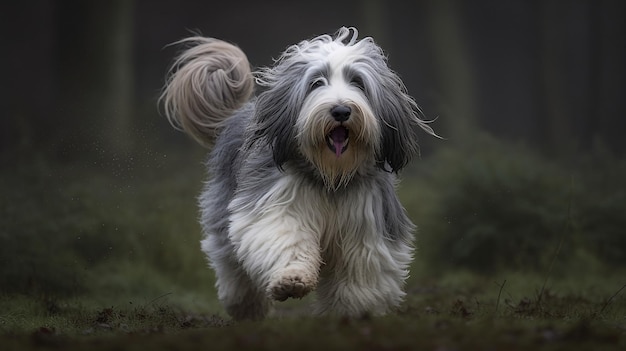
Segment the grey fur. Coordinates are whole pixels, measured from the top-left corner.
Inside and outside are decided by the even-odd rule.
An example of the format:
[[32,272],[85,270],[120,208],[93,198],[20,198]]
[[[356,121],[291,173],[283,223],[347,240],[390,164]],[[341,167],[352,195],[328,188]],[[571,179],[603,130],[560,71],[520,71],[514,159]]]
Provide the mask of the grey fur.
[[160,98],[163,103],[166,116],[172,125],[176,128],[181,128],[203,145],[210,147],[223,122],[246,102],[253,92],[254,84],[249,63],[244,53],[237,47],[231,44],[211,38],[197,37],[190,37],[175,43],[188,45],[188,49],[180,54],[170,69],[165,87]]
[[[203,234],[202,248],[216,272],[218,295],[228,313],[236,319],[261,319],[269,312],[272,300],[300,296],[315,288],[319,279],[317,312],[356,315],[369,312],[379,314],[389,312],[398,306],[404,295],[402,288],[411,258],[414,226],[407,216],[395,193],[396,174],[418,152],[417,133],[420,129],[434,135],[433,131],[419,116],[419,110],[398,76],[388,68],[384,54],[370,37],[357,41],[357,29],[341,28],[334,37],[324,35],[289,47],[272,67],[262,69],[255,75],[262,90],[256,98],[249,99],[250,91],[246,57],[231,45],[212,39],[193,38],[188,41],[197,44],[178,58],[163,95],[167,117],[205,145],[211,145],[217,135],[207,166],[212,175],[199,198]],[[377,119],[368,129],[380,132],[374,137],[360,136],[370,155],[361,159],[348,178],[344,177],[340,186],[330,186],[315,164],[304,155],[301,131],[296,129],[305,101],[312,92],[316,79],[325,79],[324,84],[329,84],[331,68],[325,60],[326,45],[350,47],[350,54],[359,58],[343,69],[343,80],[350,83],[344,89],[352,94],[359,88]],[[299,236],[318,245],[313,251],[298,251],[289,243],[290,236],[273,237],[289,229],[283,226],[294,221],[301,223],[294,228],[293,238]],[[228,80],[207,78],[207,72],[232,72]],[[248,251],[256,246],[275,255]],[[302,258],[291,267],[290,256]],[[282,246],[292,251],[280,252]]]

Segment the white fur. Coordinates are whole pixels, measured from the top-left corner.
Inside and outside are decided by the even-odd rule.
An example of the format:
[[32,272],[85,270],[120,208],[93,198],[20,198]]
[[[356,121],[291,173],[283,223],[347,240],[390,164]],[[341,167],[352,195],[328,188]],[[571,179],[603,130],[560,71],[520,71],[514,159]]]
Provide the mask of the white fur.
[[[175,63],[162,97],[169,120],[184,129],[201,143],[213,148],[208,165],[212,175],[199,199],[204,237],[201,246],[216,273],[218,296],[228,313],[236,319],[260,319],[267,315],[273,301],[302,297],[316,289],[316,313],[358,316],[368,313],[379,315],[395,310],[406,296],[403,289],[412,257],[413,226],[395,195],[396,174],[418,151],[416,130],[434,133],[427,123],[419,118],[419,110],[398,76],[388,68],[382,51],[369,37],[358,41],[356,28],[341,28],[335,36],[323,35],[289,47],[271,67],[263,68],[256,73],[256,82],[263,90],[252,99],[248,90],[253,75],[246,70],[249,65],[242,51],[227,43],[212,39],[192,38],[182,42],[199,44],[181,55]],[[338,106],[351,110],[349,117],[341,121],[333,110]]]
[[[235,197],[228,207],[232,213],[229,238],[234,245],[237,258],[254,285],[266,288],[266,295],[274,298],[272,288],[279,286],[286,277],[299,277],[309,292],[317,287],[321,272],[322,283],[318,288],[318,301],[315,308],[316,312],[322,314],[359,315],[365,313],[384,314],[397,307],[405,295],[402,289],[412,257],[412,246],[389,247],[381,234],[385,229],[377,227],[376,217],[381,215],[375,203],[375,193],[361,192],[346,197],[336,198],[333,193],[322,192],[304,183],[297,176],[287,175],[257,203],[248,203]],[[239,287],[220,294],[224,300],[238,300],[240,291]],[[203,250],[211,257],[210,243],[212,235],[202,241]]]

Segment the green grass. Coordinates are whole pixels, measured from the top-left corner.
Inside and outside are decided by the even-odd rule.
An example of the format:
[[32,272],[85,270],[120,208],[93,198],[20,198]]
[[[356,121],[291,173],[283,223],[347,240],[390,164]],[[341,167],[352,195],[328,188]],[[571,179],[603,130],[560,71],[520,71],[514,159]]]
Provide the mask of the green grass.
[[42,159],[16,163],[0,177],[0,350],[73,349],[98,350],[237,349],[313,349],[418,350],[519,350],[624,349],[626,345],[626,272],[621,221],[624,208],[622,181],[626,167],[610,155],[586,159],[584,163],[596,172],[581,172],[547,162],[524,148],[477,140],[474,148],[449,147],[405,172],[400,194],[412,218],[419,225],[418,248],[407,286],[407,300],[398,313],[384,317],[353,319],[309,316],[308,306],[312,298],[277,304],[274,316],[262,322],[234,323],[227,318],[216,299],[212,275],[199,249],[200,231],[195,200],[204,176],[201,153],[147,151],[140,159],[103,157],[77,163],[56,165]]
[[2,333],[0,342],[21,349],[61,348],[66,349],[180,349],[200,347],[215,349],[245,349],[268,350],[292,346],[304,349],[328,348],[333,349],[498,349],[515,350],[538,349],[619,349],[626,346],[626,300],[619,293],[619,275],[600,277],[581,284],[574,279],[564,279],[551,283],[539,302],[537,294],[542,284],[542,276],[514,273],[497,278],[462,272],[439,277],[414,277],[408,285],[409,298],[397,314],[384,317],[352,319],[309,316],[304,310],[309,301],[292,301],[287,305],[277,304],[277,316],[262,322],[232,323],[222,315],[180,309],[175,294],[141,304],[129,304],[104,307],[98,304],[84,305],[85,298],[49,301],[28,297],[5,296],[0,300]]

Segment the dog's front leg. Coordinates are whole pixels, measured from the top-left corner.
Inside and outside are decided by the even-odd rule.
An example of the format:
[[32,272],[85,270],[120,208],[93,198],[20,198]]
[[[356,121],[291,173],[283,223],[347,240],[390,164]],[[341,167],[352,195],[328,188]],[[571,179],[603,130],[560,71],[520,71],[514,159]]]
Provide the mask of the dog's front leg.
[[395,195],[391,182],[379,188],[372,186],[370,192],[353,192],[340,203],[337,209],[344,221],[323,240],[323,259],[325,263],[321,272],[317,295],[316,311],[321,314],[332,314],[348,316],[361,316],[365,314],[382,315],[396,310],[405,297],[404,283],[408,276],[408,271],[412,258],[412,232],[414,227],[406,215]]
[[283,301],[290,297],[301,298],[317,287],[321,259],[319,241],[319,236],[303,219],[308,215],[300,210],[301,206],[292,202],[278,201],[261,207],[243,206],[239,208],[231,206],[232,215],[229,236],[235,247],[236,255],[253,282],[262,290],[266,291],[269,298],[279,301]]
[[318,314],[326,314],[359,317],[367,314],[378,315],[383,315],[396,309],[404,299],[405,294],[403,290],[404,282],[408,273],[406,265],[410,258],[411,247],[385,243],[384,241],[360,243],[355,240],[336,248],[334,253],[335,257],[328,257],[328,262],[323,268],[317,293],[318,300],[315,309]]

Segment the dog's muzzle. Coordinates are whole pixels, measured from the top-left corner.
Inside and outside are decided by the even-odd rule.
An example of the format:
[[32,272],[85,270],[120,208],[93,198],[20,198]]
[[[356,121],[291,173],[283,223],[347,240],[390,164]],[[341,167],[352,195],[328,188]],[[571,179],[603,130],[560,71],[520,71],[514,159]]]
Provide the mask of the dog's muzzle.
[[350,118],[351,112],[352,112],[350,107],[345,105],[338,105],[333,107],[330,111],[330,112],[332,116],[337,122],[341,123],[346,121]]
[[[326,138],[327,144],[331,151],[339,158],[347,149],[349,141],[349,129],[342,125],[339,125],[330,131]],[[340,104],[335,106],[330,109],[330,113],[334,120],[339,123],[343,123],[349,119],[352,111],[350,106]]]

